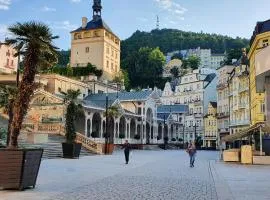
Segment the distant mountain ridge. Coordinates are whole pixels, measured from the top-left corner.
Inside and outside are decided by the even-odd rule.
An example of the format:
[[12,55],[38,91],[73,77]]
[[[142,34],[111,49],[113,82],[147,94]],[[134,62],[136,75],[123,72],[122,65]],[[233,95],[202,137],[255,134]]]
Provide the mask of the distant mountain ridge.
[[238,37],[234,38],[227,36],[216,34],[201,33],[191,32],[187,32],[175,29],[163,29],[159,30],[155,29],[150,32],[137,31],[130,37],[122,41],[121,50],[121,56],[123,60],[129,53],[137,50],[142,47],[159,47],[161,51],[165,54],[174,51],[182,49],[194,49],[198,47],[202,49],[212,49],[212,53],[223,53],[231,49],[240,49],[249,46],[249,40],[247,39]]

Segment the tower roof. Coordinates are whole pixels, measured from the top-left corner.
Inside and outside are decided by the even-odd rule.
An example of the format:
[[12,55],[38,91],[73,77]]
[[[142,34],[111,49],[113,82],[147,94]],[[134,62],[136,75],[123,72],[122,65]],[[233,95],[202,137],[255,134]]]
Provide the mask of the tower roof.
[[102,8],[101,1],[102,0],[93,0],[93,7],[92,5],[93,12],[93,16],[92,20],[87,23],[86,27],[81,27],[77,29],[72,31],[71,33],[76,32],[84,31],[88,30],[101,29],[105,29],[109,32],[116,36],[117,37],[113,32],[110,27],[106,24],[102,18],[101,13]]

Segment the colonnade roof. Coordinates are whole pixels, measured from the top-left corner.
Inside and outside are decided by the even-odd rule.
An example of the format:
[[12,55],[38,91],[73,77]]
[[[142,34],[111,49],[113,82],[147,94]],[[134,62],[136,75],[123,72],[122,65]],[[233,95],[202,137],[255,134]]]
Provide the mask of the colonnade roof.
[[153,92],[152,90],[149,90],[145,91],[127,92],[114,93],[110,93],[106,94],[107,93],[97,94],[92,94],[86,97],[84,100],[87,103],[91,102],[104,101],[106,100],[106,95],[108,95],[109,102],[110,101],[115,101],[117,98],[120,102],[123,101],[144,101],[148,99]]

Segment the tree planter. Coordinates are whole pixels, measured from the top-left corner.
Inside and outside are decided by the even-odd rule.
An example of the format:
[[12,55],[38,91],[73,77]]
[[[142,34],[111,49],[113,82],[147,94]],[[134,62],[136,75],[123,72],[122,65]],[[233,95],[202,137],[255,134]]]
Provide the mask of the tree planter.
[[13,150],[7,149],[0,149],[0,189],[14,189],[23,190],[26,188],[32,187],[35,188],[37,178],[43,153],[43,149],[17,149]]
[[66,158],[79,158],[82,144],[80,143],[62,143],[63,157]]

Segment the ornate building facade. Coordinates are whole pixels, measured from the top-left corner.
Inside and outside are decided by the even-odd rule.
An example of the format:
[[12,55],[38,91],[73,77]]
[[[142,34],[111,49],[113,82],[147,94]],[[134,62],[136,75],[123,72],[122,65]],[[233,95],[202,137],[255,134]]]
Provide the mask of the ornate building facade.
[[0,73],[11,74],[17,71],[18,59],[18,57],[15,57],[16,51],[13,47],[10,46],[0,42]]
[[249,75],[248,66],[240,63],[233,70],[230,75],[228,83],[229,85],[229,94],[230,116],[230,134],[232,134],[248,129],[250,126],[250,106],[249,102],[250,98],[249,85]]
[[120,41],[119,37],[115,34],[113,32],[107,24],[103,21],[101,14],[102,8],[101,4],[101,0],[97,1],[95,0],[93,7],[93,16],[92,20],[88,22],[88,19],[85,17],[82,18],[82,23],[81,27],[71,32],[71,56],[70,63],[72,67],[83,67],[90,63],[94,65],[99,69],[103,70],[103,78],[111,81],[120,70]]
[[207,113],[204,118],[204,135],[203,146],[205,147],[209,147],[216,148],[218,144],[219,140],[218,132],[217,127],[217,103],[215,102],[210,102],[208,105],[208,109]]
[[229,76],[234,68],[234,66],[230,65],[226,65],[219,68],[218,69],[218,74],[217,93],[217,117],[218,133],[220,137],[219,139],[222,137],[230,134],[229,125],[230,118],[229,101],[229,89],[228,84]]

